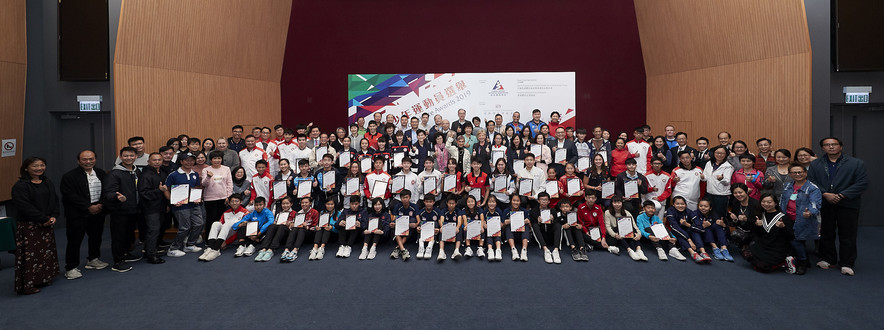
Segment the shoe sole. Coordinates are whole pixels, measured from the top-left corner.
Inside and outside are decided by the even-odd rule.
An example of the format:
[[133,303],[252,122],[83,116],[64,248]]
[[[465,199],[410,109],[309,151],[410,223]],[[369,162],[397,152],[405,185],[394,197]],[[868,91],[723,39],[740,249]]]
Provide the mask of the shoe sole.
[[103,269],[107,267],[107,265],[99,267],[91,266],[84,266],[85,269],[95,270],[99,270]]
[[121,269],[111,268],[111,270],[117,272],[122,273],[127,272],[133,269],[131,267],[127,269]]

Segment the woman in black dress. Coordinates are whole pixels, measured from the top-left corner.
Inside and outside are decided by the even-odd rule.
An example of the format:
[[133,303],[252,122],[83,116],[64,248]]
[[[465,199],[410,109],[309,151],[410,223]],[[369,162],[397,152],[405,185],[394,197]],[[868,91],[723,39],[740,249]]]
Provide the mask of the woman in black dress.
[[39,288],[50,285],[52,278],[59,274],[59,268],[54,231],[54,225],[59,214],[59,208],[58,199],[54,185],[44,175],[46,168],[46,163],[44,159],[37,157],[31,157],[24,160],[20,170],[20,180],[15,183],[12,189],[12,201],[17,213],[15,280],[14,285],[15,291],[19,294],[32,294],[40,292]]

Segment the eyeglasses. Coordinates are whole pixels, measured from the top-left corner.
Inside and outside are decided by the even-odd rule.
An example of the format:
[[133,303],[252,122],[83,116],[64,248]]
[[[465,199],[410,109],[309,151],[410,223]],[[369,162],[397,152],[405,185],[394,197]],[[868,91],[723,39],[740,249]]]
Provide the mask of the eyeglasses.
[[806,174],[806,172],[802,171],[796,171],[798,172],[793,171],[788,173],[795,175],[799,175]]
[[833,147],[840,146],[840,144],[836,143],[826,143],[828,144],[823,144],[823,147]]

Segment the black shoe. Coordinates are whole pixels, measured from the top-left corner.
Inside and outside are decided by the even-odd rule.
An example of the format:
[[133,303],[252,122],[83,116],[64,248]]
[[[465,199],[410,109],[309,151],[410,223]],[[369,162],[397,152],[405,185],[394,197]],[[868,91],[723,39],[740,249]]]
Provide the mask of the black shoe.
[[136,255],[130,254],[132,253],[128,253],[123,256],[123,260],[126,262],[134,262],[138,261],[142,259],[142,256]]
[[112,270],[118,272],[126,272],[132,269],[133,268],[124,261],[120,261],[120,262],[115,263],[111,269]]
[[580,250],[579,252],[581,260],[585,262],[588,262],[589,260],[589,256],[588,258],[587,251],[585,250]]
[[796,262],[796,270],[795,274],[798,275],[802,275],[806,274],[807,270],[808,270],[809,262],[808,260],[800,260]]
[[159,247],[167,247],[171,246],[171,242],[170,242],[163,240],[158,240],[157,245]]
[[159,257],[155,256],[148,256],[146,260],[148,263],[153,264],[161,264],[165,262],[165,260]]
[[576,262],[576,261],[580,261],[581,259],[579,255],[579,253],[577,249],[573,249],[572,247],[571,252],[571,254],[572,260]]

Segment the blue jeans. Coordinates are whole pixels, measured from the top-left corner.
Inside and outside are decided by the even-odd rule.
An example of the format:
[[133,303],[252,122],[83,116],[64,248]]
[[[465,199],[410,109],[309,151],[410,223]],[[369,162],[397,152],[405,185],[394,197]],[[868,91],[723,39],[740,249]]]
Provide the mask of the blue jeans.
[[174,240],[171,246],[171,250],[182,250],[185,246],[185,242],[189,242],[190,245],[194,245],[197,241],[205,223],[201,207],[192,207],[192,208],[176,210],[172,212],[178,220],[178,231]]

